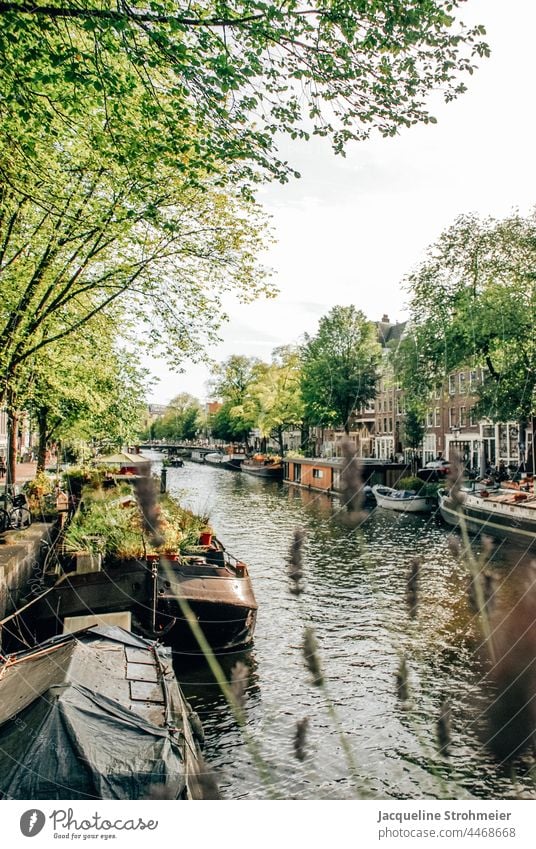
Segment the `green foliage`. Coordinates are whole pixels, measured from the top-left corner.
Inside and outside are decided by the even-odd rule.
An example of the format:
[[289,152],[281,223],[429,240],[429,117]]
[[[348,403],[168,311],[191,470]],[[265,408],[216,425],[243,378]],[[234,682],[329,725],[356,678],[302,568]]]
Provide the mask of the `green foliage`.
[[374,324],[366,319],[365,315],[354,307],[336,306],[320,320],[318,332],[313,338],[307,337],[302,353],[302,367],[301,390],[304,402],[306,419],[313,425],[326,426],[343,426],[348,433],[352,411],[360,409],[375,396],[378,368],[381,357],[381,348],[376,339],[376,330]]
[[233,403],[228,401],[224,403],[218,412],[212,416],[209,423],[210,431],[214,439],[229,442],[241,442],[244,438],[246,431],[249,433],[249,423],[235,413],[236,409]]
[[252,405],[247,403],[250,391],[256,380],[261,363],[257,358],[251,358],[241,355],[232,355],[224,362],[215,366],[211,389],[214,394],[223,401],[223,407],[214,418],[212,431],[214,436],[218,433],[223,435],[215,437],[248,443],[248,434],[255,426],[255,410]]
[[422,444],[425,432],[425,414],[424,405],[420,405],[414,400],[406,405],[406,412],[403,425],[403,437],[406,445],[416,450]]
[[145,536],[139,508],[132,496],[121,497],[121,490],[109,490],[93,489],[83,491],[83,509],[79,510],[65,532],[64,541],[65,549],[70,552],[85,551],[102,554],[105,558],[114,559],[143,558],[146,554],[174,553],[195,547],[204,524],[203,519],[184,509],[168,495],[160,501],[160,526],[165,542],[157,549],[152,547]]
[[150,427],[150,436],[155,439],[167,439],[176,441],[185,440],[193,440],[198,432],[202,425],[202,409],[198,399],[187,393],[181,393],[171,400],[165,413],[156,420]]
[[221,179],[254,182],[268,174],[284,181],[293,170],[277,156],[277,134],[306,138],[311,134],[330,137],[336,152],[342,152],[348,140],[365,138],[375,126],[384,135],[394,135],[399,128],[436,120],[427,112],[426,97],[430,89],[440,89],[448,101],[465,89],[460,77],[474,70],[476,57],[488,55],[481,27],[468,28],[454,19],[458,0],[392,3],[330,0],[308,11],[295,2],[280,5],[253,0],[232,0],[224,5],[210,1],[200,6],[166,0],[153,0],[148,6],[84,4],[64,0],[56,5],[2,3],[0,15],[1,104],[0,144],[31,159],[45,135],[54,138],[70,132],[118,165],[143,161],[147,167],[172,164],[194,184],[199,175],[215,173]]
[[301,389],[301,360],[299,351],[291,346],[285,346],[274,350],[271,364],[260,363],[255,368],[255,375],[248,392],[243,408],[253,419],[262,437],[272,437],[278,441],[280,455],[284,454],[283,431],[301,425],[304,410]]
[[424,486],[423,480],[416,476],[409,476],[402,478],[397,481],[394,488],[398,490],[402,490],[413,491],[420,494],[421,490]]
[[536,295],[534,269],[536,262],[536,212],[525,218],[515,214],[503,220],[489,218],[481,220],[474,216],[461,216],[430,249],[423,265],[407,279],[411,290],[411,336],[405,341],[406,361],[404,382],[411,393],[424,395],[443,382],[449,373],[460,368],[486,368],[486,379],[478,387],[477,415],[500,421],[512,419],[525,420],[536,410],[536,344],[534,334],[536,315]]
[[179,365],[186,354],[201,355],[204,341],[213,338],[222,313],[220,297],[231,289],[247,300],[265,291],[264,275],[256,260],[262,246],[259,210],[230,191],[226,193],[207,183],[202,192],[188,189],[172,168],[159,167],[158,174],[145,174],[139,164],[113,168],[104,158],[90,158],[73,143],[43,154],[42,171],[32,174],[25,165],[26,185],[19,192],[5,183],[0,189],[0,275],[3,297],[0,307],[0,368],[12,384],[16,373],[46,347],[85,330],[98,314],[115,324],[115,337],[126,336],[136,327],[136,343],[164,353],[172,364]]
[[106,468],[102,466],[98,468],[81,466],[77,467],[72,466],[63,472],[63,477],[67,491],[77,498],[80,498],[84,487],[89,486],[95,489],[100,487],[104,479],[106,472]]

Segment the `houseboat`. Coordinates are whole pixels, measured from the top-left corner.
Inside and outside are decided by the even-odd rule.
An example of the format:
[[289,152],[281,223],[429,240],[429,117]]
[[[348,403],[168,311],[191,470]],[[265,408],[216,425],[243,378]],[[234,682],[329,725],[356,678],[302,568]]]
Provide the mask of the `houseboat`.
[[186,702],[173,672],[170,652],[117,626],[99,626],[64,634],[33,649],[3,657],[0,670],[0,798],[25,800],[46,799],[118,799],[125,800],[154,798],[181,799],[202,798],[200,748],[202,730],[199,720]]
[[199,647],[178,599],[185,601],[196,618],[208,642],[216,653],[246,648],[252,644],[256,620],[257,604],[246,565],[229,554],[218,540],[211,539],[210,543],[180,555],[148,555],[142,559],[101,561],[100,555],[81,554],[60,559],[51,573],[46,573],[43,579],[44,589],[31,598],[15,613],[0,622],[1,647],[14,644],[36,645],[43,640],[62,633],[66,617],[123,612],[130,612],[133,631],[147,638],[159,639],[176,653],[196,655],[200,653]]
[[243,461],[241,465],[241,471],[254,476],[274,480],[282,480],[284,472],[283,462],[280,458],[257,454],[251,458]]
[[447,524],[459,527],[462,515],[470,532],[476,534],[483,533],[501,539],[505,539],[528,548],[536,542],[536,496],[531,493],[502,488],[495,491],[480,490],[479,492],[468,492],[462,491],[459,495],[459,503],[454,503],[448,490],[439,490],[439,508],[442,517]]
[[[289,457],[284,460],[284,479],[287,483],[322,492],[341,492],[341,485],[340,478],[343,467],[343,458],[319,458]],[[377,460],[367,459],[359,459],[359,463],[364,486],[365,496],[372,485],[377,484],[393,487],[399,479],[410,474],[410,468],[406,464],[396,463],[385,463]]]

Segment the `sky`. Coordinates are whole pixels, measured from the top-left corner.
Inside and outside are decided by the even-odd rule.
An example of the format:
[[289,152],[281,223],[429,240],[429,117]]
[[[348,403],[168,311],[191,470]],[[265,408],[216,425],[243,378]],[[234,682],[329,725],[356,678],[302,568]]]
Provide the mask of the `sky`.
[[[393,321],[405,320],[407,299],[403,279],[421,260],[426,249],[458,215],[470,212],[501,217],[516,209],[526,214],[535,203],[535,168],[536,112],[535,107],[536,55],[533,44],[536,27],[536,4],[531,0],[469,0],[460,16],[467,24],[484,23],[492,58],[480,61],[477,73],[463,77],[469,91],[449,105],[434,97],[432,111],[439,123],[405,129],[395,138],[376,137],[348,148],[346,159],[334,155],[327,141],[295,142],[285,140],[281,152],[303,176],[284,186],[273,184],[262,188],[257,197],[271,218],[276,241],[262,259],[273,271],[271,282],[280,290],[277,298],[244,305],[227,298],[225,306],[231,318],[221,329],[222,344],[211,348],[210,357],[220,361],[234,353],[269,359],[274,347],[299,341],[305,332],[315,334],[319,319],[335,305],[354,304],[372,320],[380,320],[385,313]],[[189,392],[204,401],[207,397],[208,366],[185,363],[182,375],[168,370],[162,361],[144,360],[154,377],[148,398],[153,403],[166,403],[179,392]]]

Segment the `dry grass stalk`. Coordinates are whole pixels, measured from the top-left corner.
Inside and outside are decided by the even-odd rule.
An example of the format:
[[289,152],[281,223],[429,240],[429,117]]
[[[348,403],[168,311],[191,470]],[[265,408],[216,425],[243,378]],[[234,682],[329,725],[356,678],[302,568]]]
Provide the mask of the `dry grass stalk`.
[[450,454],[449,460],[450,467],[447,479],[449,486],[449,495],[455,508],[459,506],[463,503],[462,488],[462,483],[465,472],[464,467],[459,454],[455,451]]
[[528,581],[521,584],[517,598],[508,600],[506,604],[496,606],[490,619],[493,636],[493,654],[487,641],[483,646],[484,654],[488,656],[489,669],[486,681],[489,701],[485,714],[488,731],[486,742],[489,749],[502,761],[509,761],[536,744],[536,582],[532,567],[527,568]]
[[231,677],[231,690],[236,704],[241,710],[244,707],[249,675],[249,669],[242,661],[238,661],[232,668]]
[[419,556],[412,559],[408,573],[406,589],[406,598],[411,618],[416,616],[418,605],[418,599],[420,579],[420,571],[422,563],[422,560]]
[[362,521],[366,517],[366,513],[362,511],[363,499],[363,483],[361,462],[357,456],[350,440],[346,436],[341,443],[343,462],[339,481],[340,493],[342,501],[346,509],[346,518],[351,523],[357,523]]
[[199,769],[198,779],[201,793],[201,798],[204,800],[221,800],[222,798],[214,771],[207,765],[204,759],[200,755],[199,762],[200,771]]
[[303,566],[302,551],[305,538],[305,532],[303,528],[296,528],[294,532],[293,539],[290,547],[288,561],[289,591],[295,595],[300,595],[304,590],[303,581]]
[[402,701],[408,701],[409,697],[409,692],[408,669],[405,658],[401,658],[399,667],[396,674],[397,697]]
[[305,748],[307,731],[309,724],[309,719],[306,717],[297,721],[294,739],[294,752],[297,759],[301,761],[305,760],[306,754]]
[[314,631],[311,627],[306,627],[304,633],[304,637],[302,649],[305,662],[312,676],[314,686],[321,686],[325,683],[318,652],[318,645]]
[[455,535],[449,535],[448,540],[448,549],[450,553],[454,558],[458,559],[461,554],[461,548],[459,540]]
[[437,737],[440,749],[443,753],[446,753],[452,739],[451,730],[451,706],[449,700],[445,698],[441,704],[439,717],[437,723]]
[[144,529],[155,548],[160,546],[165,542],[160,525],[160,510],[157,491],[154,480],[147,474],[140,474],[134,481],[134,487],[140,510]]

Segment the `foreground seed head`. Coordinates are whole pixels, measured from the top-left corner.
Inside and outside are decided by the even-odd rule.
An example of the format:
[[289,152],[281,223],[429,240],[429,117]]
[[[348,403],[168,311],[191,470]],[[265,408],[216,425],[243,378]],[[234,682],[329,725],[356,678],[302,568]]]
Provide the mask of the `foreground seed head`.
[[306,627],[304,633],[304,637],[302,649],[305,662],[312,676],[314,686],[322,686],[324,679],[321,667],[318,651],[318,645],[314,631],[311,627]]

